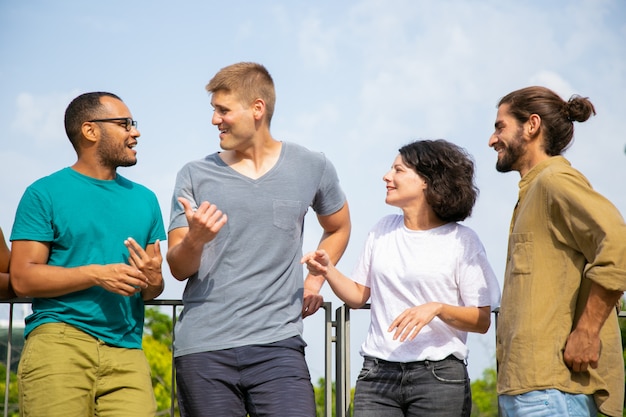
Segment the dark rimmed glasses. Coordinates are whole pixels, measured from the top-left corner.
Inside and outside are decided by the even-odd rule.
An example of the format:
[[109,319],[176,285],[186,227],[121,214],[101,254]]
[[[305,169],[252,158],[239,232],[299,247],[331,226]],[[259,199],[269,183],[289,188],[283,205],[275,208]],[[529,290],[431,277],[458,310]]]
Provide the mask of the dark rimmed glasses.
[[133,126],[137,129],[137,121],[136,121],[131,118],[107,118],[105,119],[97,119],[87,121],[89,122],[104,122],[115,123],[125,128],[127,130],[125,131],[130,131]]

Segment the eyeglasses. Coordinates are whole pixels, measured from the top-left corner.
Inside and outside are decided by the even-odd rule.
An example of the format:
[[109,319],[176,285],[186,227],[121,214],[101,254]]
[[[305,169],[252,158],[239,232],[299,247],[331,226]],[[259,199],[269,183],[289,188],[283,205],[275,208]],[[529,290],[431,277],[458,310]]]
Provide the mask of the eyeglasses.
[[132,127],[138,128],[137,127],[137,121],[136,121],[131,118],[107,118],[105,119],[97,119],[87,121],[89,122],[109,122],[116,123],[126,129],[126,131],[130,131]]

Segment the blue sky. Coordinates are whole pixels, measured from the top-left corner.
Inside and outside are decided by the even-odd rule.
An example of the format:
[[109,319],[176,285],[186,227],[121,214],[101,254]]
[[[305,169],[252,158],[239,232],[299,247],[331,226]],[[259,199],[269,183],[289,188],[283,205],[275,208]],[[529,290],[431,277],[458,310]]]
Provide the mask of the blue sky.
[[[138,165],[120,170],[120,174],[148,186],[157,193],[167,225],[175,176],[184,163],[218,150],[217,129],[211,125],[211,106],[204,86],[218,69],[238,61],[257,61],[267,66],[276,83],[277,103],[271,131],[277,139],[296,142],[324,153],[334,162],[349,200],[353,222],[352,240],[339,267],[349,274],[355,263],[368,230],[382,216],[397,210],[384,204],[385,187],[382,178],[402,145],[416,139],[445,138],[466,148],[475,157],[480,198],[467,224],[479,233],[498,278],[502,279],[509,221],[517,196],[518,174],[498,174],[494,167],[496,155],[486,144],[492,131],[498,99],[512,90],[531,85],[545,85],[566,98],[576,93],[591,98],[599,115],[576,127],[575,143],[565,155],[622,213],[626,213],[626,165],[624,123],[626,112],[626,3],[620,0],[567,0],[541,1],[462,0],[248,1],[213,2],[207,1],[86,1],[0,0],[0,226],[8,236],[17,204],[25,188],[36,179],[73,163],[76,157],[63,131],[63,113],[70,100],[82,92],[102,90],[120,94],[139,123]],[[323,373],[322,314],[305,320],[309,364],[315,381]],[[470,336],[470,376],[479,377],[486,366],[494,366],[494,339],[492,330],[486,336]],[[357,351],[367,329],[368,313],[356,312],[352,324],[352,380],[362,364]],[[311,214],[306,223],[305,251],[314,248],[321,234]],[[164,298],[179,298],[183,287],[167,273]],[[326,286],[324,297],[339,307],[339,302]]]

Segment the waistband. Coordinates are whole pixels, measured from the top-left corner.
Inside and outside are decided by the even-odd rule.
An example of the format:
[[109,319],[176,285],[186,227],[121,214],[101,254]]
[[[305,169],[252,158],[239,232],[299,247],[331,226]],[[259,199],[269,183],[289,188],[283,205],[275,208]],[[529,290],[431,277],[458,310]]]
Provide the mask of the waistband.
[[444,358],[440,360],[425,360],[419,361],[401,362],[389,361],[374,357],[370,356],[364,356],[364,359],[373,361],[378,364],[399,365],[423,365],[433,363],[437,363],[447,361],[454,361],[464,363],[462,364],[467,365],[466,360],[458,358],[451,354]]

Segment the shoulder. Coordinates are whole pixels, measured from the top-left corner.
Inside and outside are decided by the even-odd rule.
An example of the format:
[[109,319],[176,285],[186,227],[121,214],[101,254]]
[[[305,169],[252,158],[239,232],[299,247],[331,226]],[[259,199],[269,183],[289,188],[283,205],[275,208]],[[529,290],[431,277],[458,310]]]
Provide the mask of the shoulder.
[[550,159],[537,175],[536,182],[541,185],[547,188],[552,188],[556,187],[560,188],[560,185],[569,183],[591,188],[591,185],[587,178],[579,171],[572,166],[568,160],[561,156],[557,156]]
[[315,161],[321,163],[327,163],[327,159],[324,153],[318,151],[314,151],[307,148],[301,145],[295,143],[283,141],[284,153],[287,158],[299,158],[306,159],[310,161]]
[[198,168],[210,166],[221,165],[225,165],[219,156],[219,151],[214,153],[210,154],[198,159],[192,160],[184,164],[181,170],[192,170]]
[[391,214],[383,217],[376,223],[372,229],[372,232],[388,232],[399,228],[403,226],[403,216],[398,214]]
[[26,188],[26,193],[33,192],[47,192],[59,187],[66,187],[68,183],[76,178],[71,168],[67,167],[36,180]]
[[481,244],[478,234],[471,228],[467,226],[457,223],[449,223],[451,232],[455,235],[458,240],[464,244],[474,245],[475,244]]

